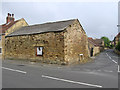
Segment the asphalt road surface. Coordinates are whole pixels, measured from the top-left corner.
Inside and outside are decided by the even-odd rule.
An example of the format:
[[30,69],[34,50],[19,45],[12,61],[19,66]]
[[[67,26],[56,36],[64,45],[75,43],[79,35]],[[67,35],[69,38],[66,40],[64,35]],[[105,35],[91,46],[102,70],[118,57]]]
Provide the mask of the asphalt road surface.
[[15,60],[4,60],[2,63],[2,87],[5,88],[118,88],[118,61],[119,57],[112,51],[114,50],[107,50],[94,57],[91,59],[95,59],[91,62],[86,64],[80,64],[69,66],[62,66],[42,64],[40,63],[34,64],[34,63],[32,64],[28,62]]

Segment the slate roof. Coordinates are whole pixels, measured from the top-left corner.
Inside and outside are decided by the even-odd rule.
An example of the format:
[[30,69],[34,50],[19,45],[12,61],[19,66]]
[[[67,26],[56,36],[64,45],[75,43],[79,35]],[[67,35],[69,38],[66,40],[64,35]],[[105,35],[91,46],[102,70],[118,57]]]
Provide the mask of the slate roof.
[[97,45],[102,46],[102,41],[104,40],[100,39],[96,39],[94,40]]
[[104,40],[100,39],[94,39],[90,37],[88,37],[88,42],[92,43],[94,46],[102,46],[102,41]]
[[89,37],[88,38],[88,42],[92,43],[94,46],[98,46],[95,42],[93,38]]
[[68,26],[73,23],[73,21],[76,19],[72,19],[70,20],[62,21],[52,22],[40,24],[32,25],[23,27],[8,35],[6,37],[14,36],[23,35],[37,34],[40,33],[51,32],[62,31]]

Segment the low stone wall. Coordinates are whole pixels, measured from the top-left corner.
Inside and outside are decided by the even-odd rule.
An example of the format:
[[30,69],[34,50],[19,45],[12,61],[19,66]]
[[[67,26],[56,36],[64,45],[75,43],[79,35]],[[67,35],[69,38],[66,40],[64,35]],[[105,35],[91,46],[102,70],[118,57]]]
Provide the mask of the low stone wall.
[[93,52],[93,56],[98,55],[96,54],[100,53],[100,47],[96,47],[98,46],[94,47]]
[[115,49],[114,48],[114,52],[119,55],[120,55],[120,51],[119,51]]

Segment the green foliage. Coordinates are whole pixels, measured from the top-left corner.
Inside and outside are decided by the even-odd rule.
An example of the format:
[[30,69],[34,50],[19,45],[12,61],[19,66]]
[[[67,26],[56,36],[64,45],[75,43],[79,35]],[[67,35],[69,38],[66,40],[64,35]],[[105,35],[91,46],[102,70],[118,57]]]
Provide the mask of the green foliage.
[[102,37],[100,38],[104,40],[104,46],[106,47],[110,47],[110,42],[109,38],[104,36],[105,37]]
[[119,41],[115,48],[116,49],[120,51],[120,41]]
[[113,44],[112,44],[108,47],[112,49],[114,46]]

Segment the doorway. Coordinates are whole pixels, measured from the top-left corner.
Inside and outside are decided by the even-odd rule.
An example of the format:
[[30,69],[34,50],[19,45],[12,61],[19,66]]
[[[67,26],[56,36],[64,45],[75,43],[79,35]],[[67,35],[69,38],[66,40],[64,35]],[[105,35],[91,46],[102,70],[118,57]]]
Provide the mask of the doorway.
[[90,55],[92,58],[93,54],[93,48],[91,48]]

